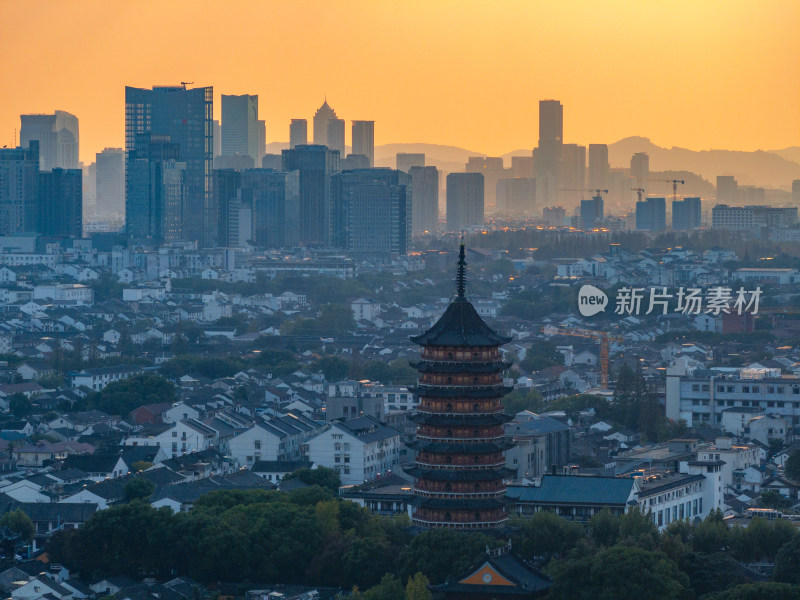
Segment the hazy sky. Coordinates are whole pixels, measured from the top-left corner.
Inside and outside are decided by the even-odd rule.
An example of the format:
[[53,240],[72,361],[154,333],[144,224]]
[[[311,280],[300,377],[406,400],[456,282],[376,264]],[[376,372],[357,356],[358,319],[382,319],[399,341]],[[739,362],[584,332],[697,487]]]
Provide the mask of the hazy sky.
[[88,163],[103,146],[123,146],[125,84],[142,87],[186,81],[215,87],[215,118],[219,118],[219,94],[258,93],[261,117],[267,121],[267,141],[287,141],[290,118],[310,118],[325,96],[347,125],[353,119],[376,120],[376,143],[423,142],[457,145],[492,155],[534,146],[538,136],[538,99],[556,98],[565,105],[565,142],[608,143],[629,135],[645,135],[660,145],[692,148],[775,149],[800,143],[800,3],[796,0],[686,0],[422,1],[308,2],[288,0],[281,2],[186,0],[86,1],[0,0],[0,86],[0,145],[12,144],[20,113],[66,110],[80,117],[82,159]]

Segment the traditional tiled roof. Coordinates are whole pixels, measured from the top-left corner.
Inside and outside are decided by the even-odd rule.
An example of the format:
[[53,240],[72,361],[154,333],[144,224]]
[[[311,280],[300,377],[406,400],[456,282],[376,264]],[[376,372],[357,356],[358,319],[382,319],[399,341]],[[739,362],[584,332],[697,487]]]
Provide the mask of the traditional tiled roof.
[[510,486],[507,490],[507,497],[512,501],[526,503],[563,504],[625,505],[630,497],[635,483],[632,478],[620,478],[544,475],[540,486]]

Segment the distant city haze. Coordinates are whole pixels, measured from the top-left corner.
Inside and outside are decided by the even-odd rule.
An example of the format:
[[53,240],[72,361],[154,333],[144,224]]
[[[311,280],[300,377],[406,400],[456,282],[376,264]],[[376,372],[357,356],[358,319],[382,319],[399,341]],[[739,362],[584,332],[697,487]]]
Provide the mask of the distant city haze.
[[424,142],[457,146],[492,157],[537,145],[539,99],[556,98],[564,105],[564,141],[579,144],[609,144],[631,135],[647,136],[658,146],[694,149],[777,150],[800,143],[800,4],[795,0],[717,2],[563,1],[453,2],[230,2],[164,1],[110,2],[88,0],[79,4],[52,1],[0,3],[0,39],[4,93],[0,95],[0,146],[19,143],[20,115],[66,110],[80,119],[80,159],[88,165],[103,148],[124,148],[124,86],[178,85],[183,81],[214,88],[214,119],[221,118],[220,94],[257,94],[268,142],[288,142],[291,119],[309,119],[309,139],[314,112],[326,98],[345,122],[349,147],[351,120],[375,121],[375,144]]

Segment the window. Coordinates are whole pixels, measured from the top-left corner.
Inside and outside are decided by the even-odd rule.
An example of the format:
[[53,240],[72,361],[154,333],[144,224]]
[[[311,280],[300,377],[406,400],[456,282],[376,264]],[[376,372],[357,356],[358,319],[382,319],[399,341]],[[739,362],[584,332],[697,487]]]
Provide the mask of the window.
[[256,450],[260,450],[261,448],[261,440],[255,440],[254,442],[254,446]]
[[717,386],[717,392],[724,392],[724,386],[720,385],[721,386]]

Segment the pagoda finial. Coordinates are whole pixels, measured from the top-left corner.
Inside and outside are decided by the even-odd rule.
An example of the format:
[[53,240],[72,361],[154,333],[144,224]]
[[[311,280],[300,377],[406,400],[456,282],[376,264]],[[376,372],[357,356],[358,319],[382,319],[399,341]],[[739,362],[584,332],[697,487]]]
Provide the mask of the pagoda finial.
[[466,274],[465,247],[465,242],[464,237],[462,234],[460,245],[458,268],[456,281],[457,285],[457,298],[465,298]]

